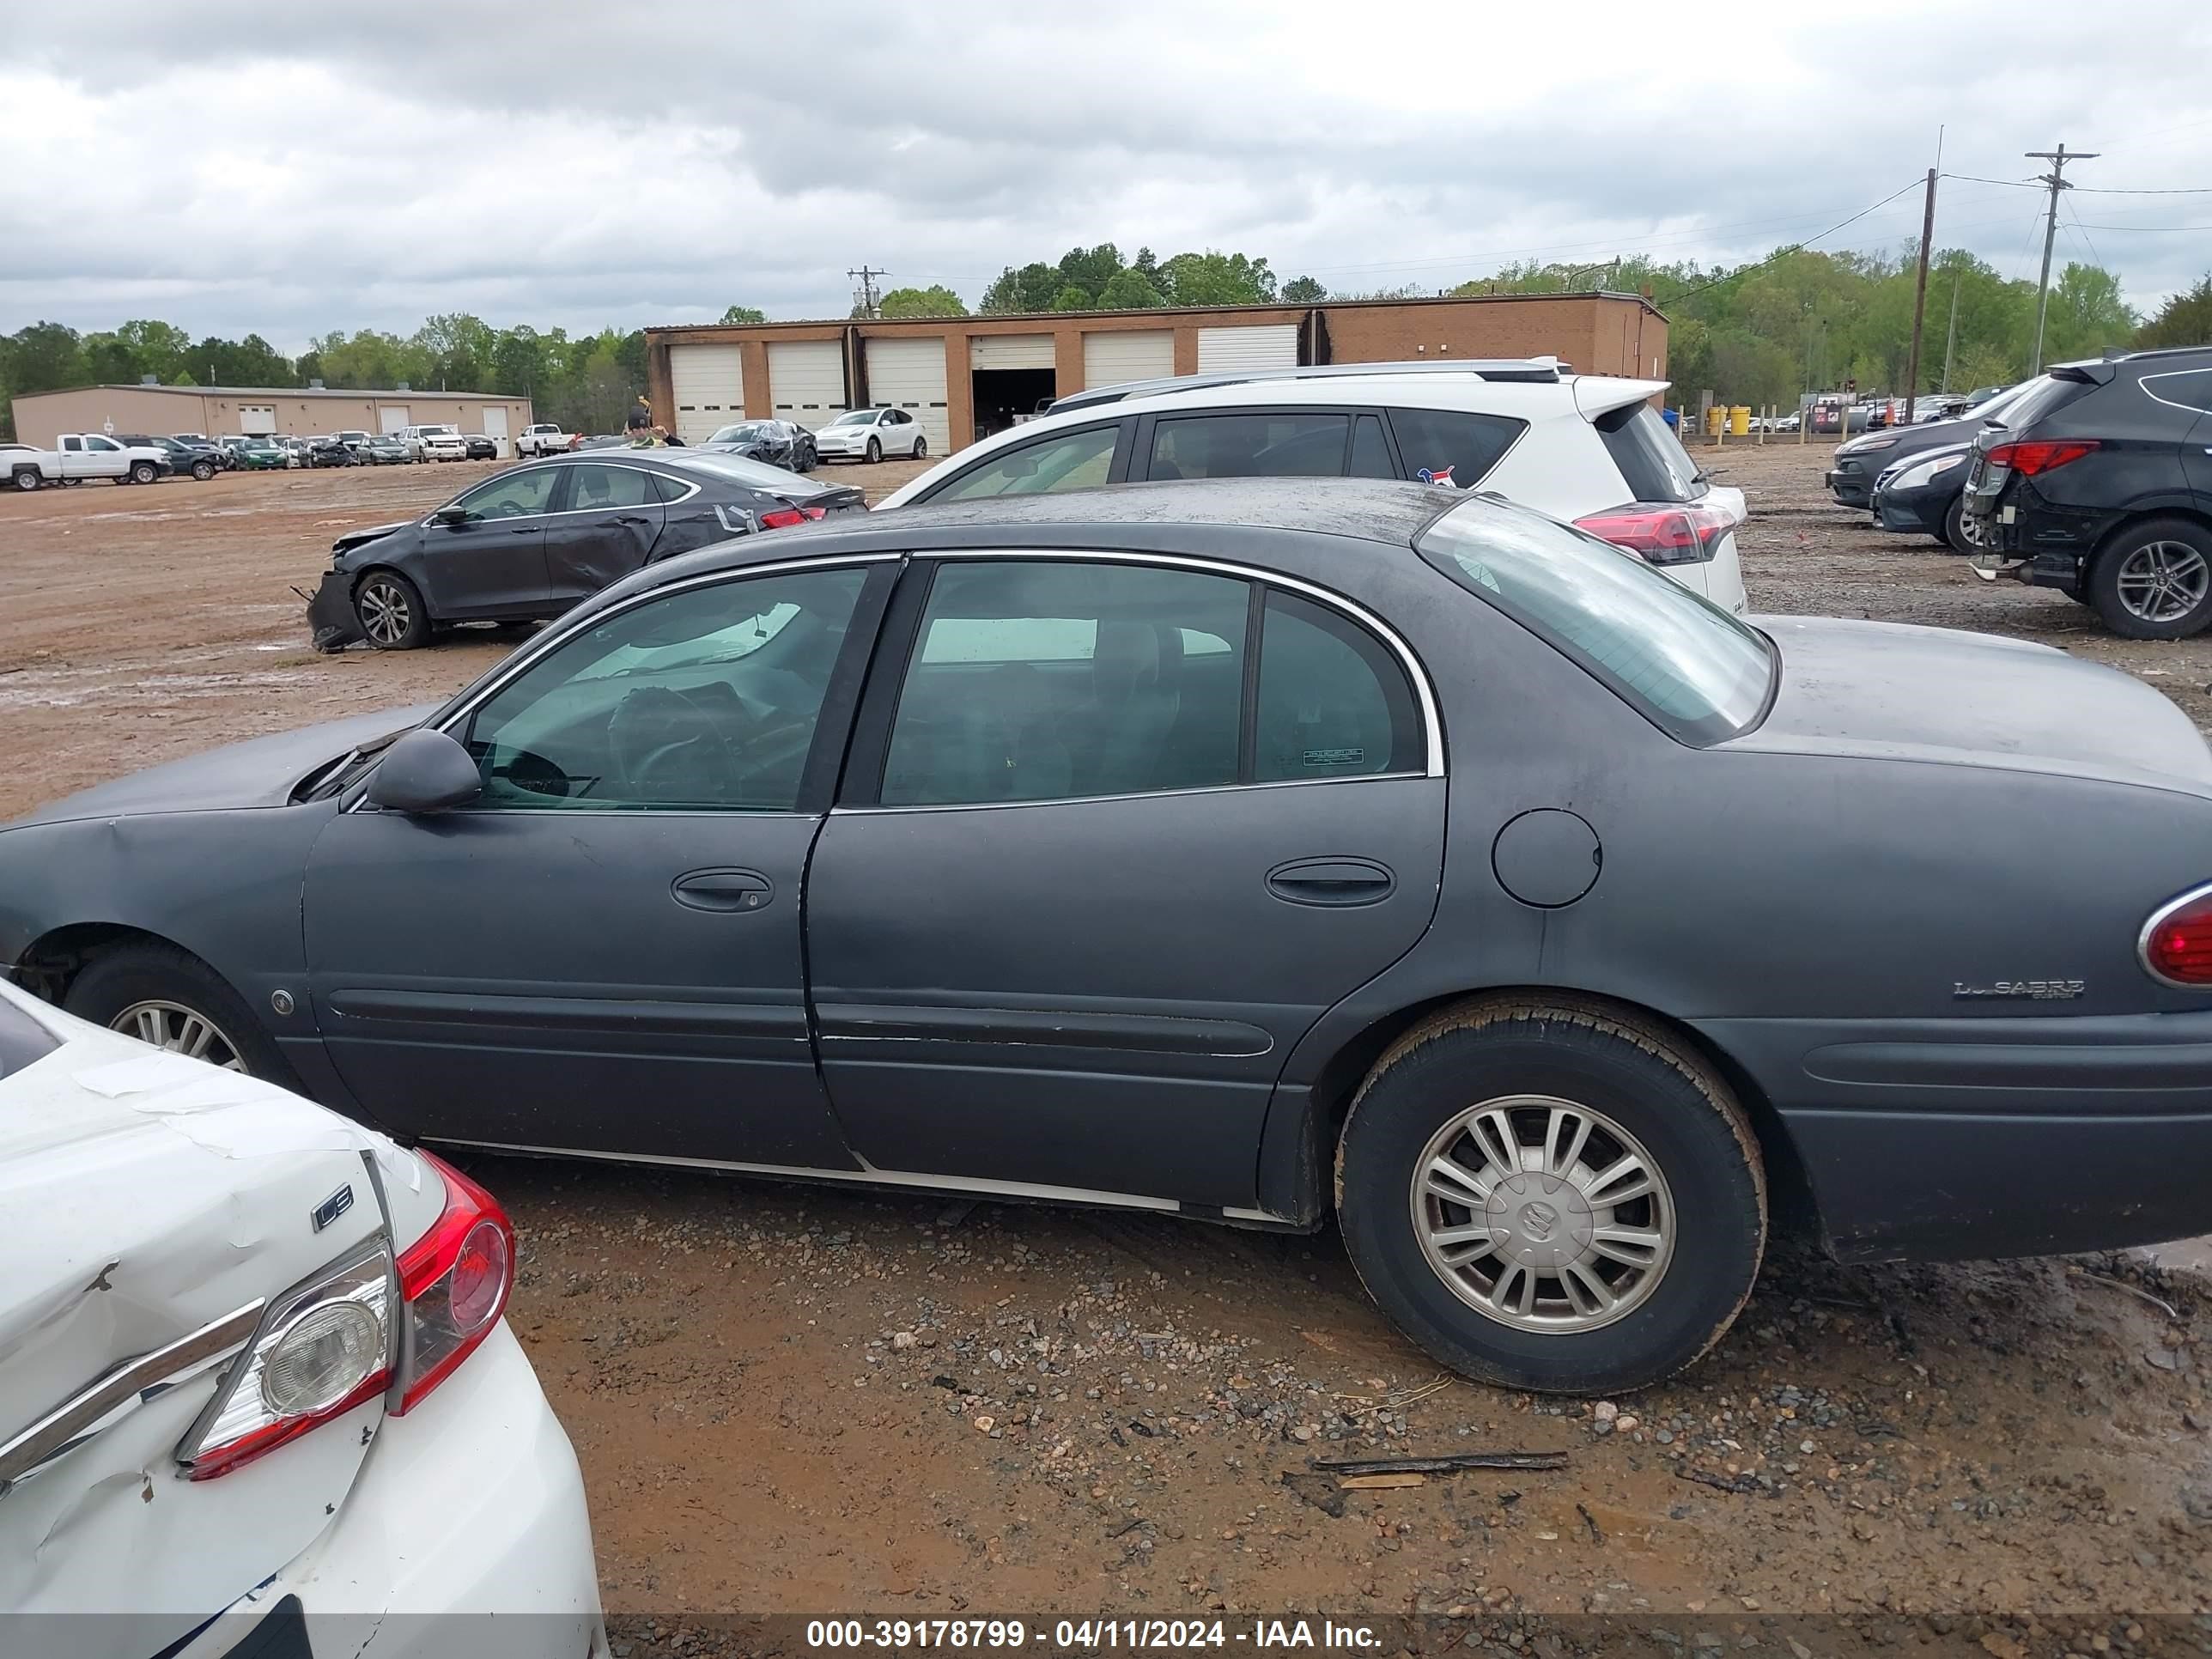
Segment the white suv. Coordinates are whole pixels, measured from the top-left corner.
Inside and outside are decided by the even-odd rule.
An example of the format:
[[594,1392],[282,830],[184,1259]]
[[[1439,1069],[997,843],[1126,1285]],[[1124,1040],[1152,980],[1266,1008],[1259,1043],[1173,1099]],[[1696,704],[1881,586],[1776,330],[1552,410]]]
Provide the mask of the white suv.
[[925,501],[1058,490],[1142,480],[1232,476],[1398,477],[1495,493],[1571,523],[1634,553],[1735,615],[1747,609],[1733,534],[1746,515],[1742,492],[1710,484],[1650,402],[1668,383],[1573,374],[1540,358],[1515,362],[1354,365],[1194,377],[1104,388],[1060,399],[1048,414],[960,451],[884,498],[878,510]]
[[412,460],[465,460],[467,455],[467,443],[457,427],[450,424],[422,424],[406,427],[403,434]]

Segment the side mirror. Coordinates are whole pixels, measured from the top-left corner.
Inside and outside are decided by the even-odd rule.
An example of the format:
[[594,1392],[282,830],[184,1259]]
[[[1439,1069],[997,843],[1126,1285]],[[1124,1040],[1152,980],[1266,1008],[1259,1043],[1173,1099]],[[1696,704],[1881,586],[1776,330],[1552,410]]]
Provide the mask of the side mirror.
[[468,521],[468,509],[455,502],[441,507],[432,515],[434,522],[448,526],[457,526]]
[[366,799],[380,809],[410,814],[433,813],[464,805],[479,795],[483,783],[476,763],[459,743],[442,732],[423,728],[407,733],[391,745],[370,777]]

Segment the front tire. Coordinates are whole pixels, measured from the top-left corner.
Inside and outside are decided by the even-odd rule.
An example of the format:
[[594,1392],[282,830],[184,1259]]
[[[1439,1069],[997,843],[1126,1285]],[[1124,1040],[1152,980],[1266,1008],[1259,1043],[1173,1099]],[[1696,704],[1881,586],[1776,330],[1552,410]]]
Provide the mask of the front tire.
[[2193,636],[2212,624],[2212,533],[2191,520],[2172,517],[2154,517],[2121,528],[2096,558],[2086,580],[2090,601],[2108,628],[2124,638],[2173,641]]
[[912,452],[912,458],[918,460],[927,458],[928,449],[926,436],[918,435],[915,442]]
[[75,977],[63,1001],[66,1011],[78,1017],[148,1042],[298,1091],[302,1085],[270,1036],[230,985],[200,959],[174,946],[150,942],[127,945],[97,956]]
[[871,437],[866,443],[865,453],[865,460],[871,465],[880,463],[883,457],[882,445],[878,438]]
[[203,460],[195,462],[190,469],[192,478],[202,483],[211,481],[216,471],[211,463]]
[[418,648],[427,643],[431,635],[431,622],[418,589],[408,579],[394,571],[380,569],[370,572],[356,588],[354,597],[356,617],[364,636],[374,649],[391,651]]
[[1601,1005],[1563,999],[1490,1000],[1445,1012],[1413,1029],[1385,1054],[1352,1104],[1338,1149],[1339,1215],[1348,1253],[1371,1296],[1403,1333],[1445,1365],[1482,1382],[1538,1391],[1615,1393],[1651,1385],[1692,1364],[1719,1340],[1752,1292],[1767,1234],[1765,1180],[1756,1140],[1729,1086],[1692,1049],[1659,1027]]

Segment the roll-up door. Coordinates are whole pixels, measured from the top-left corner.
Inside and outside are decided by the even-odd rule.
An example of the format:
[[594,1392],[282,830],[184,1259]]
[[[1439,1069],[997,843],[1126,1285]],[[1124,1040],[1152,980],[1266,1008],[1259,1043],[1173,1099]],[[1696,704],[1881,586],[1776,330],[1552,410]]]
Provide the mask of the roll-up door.
[[741,352],[737,344],[724,345],[672,345],[669,349],[670,375],[676,408],[677,433],[687,443],[702,443],[718,428],[744,418]]
[[1295,324],[1206,327],[1198,331],[1197,368],[1201,373],[1297,367],[1297,327]]
[[1174,337],[1171,330],[1100,331],[1084,335],[1084,385],[1085,391],[1130,381],[1170,377],[1174,374]]
[[899,408],[923,427],[933,453],[942,456],[952,449],[949,427],[946,366],[946,342],[941,335],[916,337],[868,337],[865,342],[868,396],[872,404]]
[[769,342],[767,349],[773,416],[812,429],[824,426],[847,410],[843,347],[840,341]]
[[1053,368],[1056,366],[1054,339],[1051,334],[1030,335],[976,335],[970,337],[970,368],[975,370]]

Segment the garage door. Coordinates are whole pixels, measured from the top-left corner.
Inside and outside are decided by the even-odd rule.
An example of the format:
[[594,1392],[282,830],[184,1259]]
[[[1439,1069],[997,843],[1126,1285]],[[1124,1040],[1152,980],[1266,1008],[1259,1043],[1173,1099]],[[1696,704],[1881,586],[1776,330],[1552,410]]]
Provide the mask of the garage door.
[[379,430],[384,434],[390,434],[402,433],[411,423],[410,406],[386,404],[379,407]]
[[971,336],[970,362],[971,369],[1051,369],[1056,367],[1054,340],[1051,334]]
[[1174,374],[1174,334],[1169,330],[1095,331],[1084,336],[1084,388],[1089,390],[1136,380],[1169,377]]
[[1200,373],[1296,367],[1297,363],[1297,325],[1201,327],[1198,332],[1197,368]]
[[933,453],[942,456],[951,451],[947,408],[946,343],[941,335],[915,338],[868,338],[865,343],[868,394],[872,404],[902,409],[923,427]]
[[843,349],[841,342],[833,341],[770,343],[767,349],[774,416],[813,429],[827,424],[847,409]]
[[669,368],[675,405],[678,435],[689,444],[704,441],[717,428],[744,418],[744,396],[741,354],[738,346],[732,345],[674,345],[669,349]]
[[275,410],[273,406],[240,404],[238,409],[239,431],[243,435],[272,434],[276,429]]
[[511,458],[514,453],[507,441],[510,435],[507,408],[488,405],[483,410],[483,434],[492,440],[497,447],[498,455],[502,459]]

